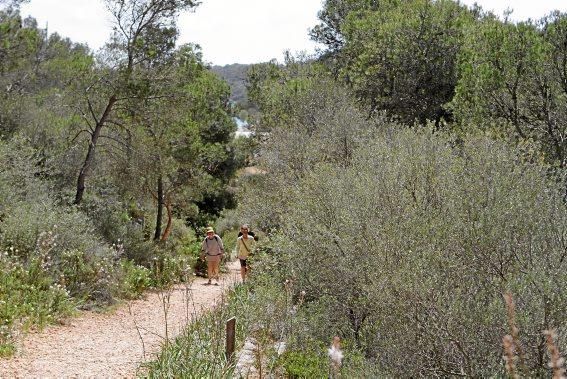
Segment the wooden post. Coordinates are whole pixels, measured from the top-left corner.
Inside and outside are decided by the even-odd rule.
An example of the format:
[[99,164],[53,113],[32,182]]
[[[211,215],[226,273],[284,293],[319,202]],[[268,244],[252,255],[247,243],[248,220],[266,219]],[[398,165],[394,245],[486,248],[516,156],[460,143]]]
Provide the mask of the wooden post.
[[233,317],[226,322],[226,354],[227,360],[232,361],[234,357],[235,341],[235,329],[236,319],[237,318]]

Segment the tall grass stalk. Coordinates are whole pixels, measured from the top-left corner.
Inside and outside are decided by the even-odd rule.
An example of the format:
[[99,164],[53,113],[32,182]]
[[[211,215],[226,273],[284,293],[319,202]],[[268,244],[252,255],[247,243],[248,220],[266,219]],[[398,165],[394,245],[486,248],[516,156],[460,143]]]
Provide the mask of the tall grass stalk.
[[550,357],[549,367],[553,370],[553,379],[566,379],[564,365],[565,361],[556,345],[554,341],[556,340],[557,336],[554,330],[545,330],[544,334],[546,338],[546,343],[547,347]]
[[506,334],[503,338],[504,357],[506,370],[510,378],[516,379],[520,377],[517,375],[516,370],[515,363],[516,357],[513,340],[512,336]]
[[[509,326],[511,332],[510,337],[512,339],[504,342],[505,350],[507,345],[511,352],[506,352],[507,356],[511,353],[512,360],[517,356],[519,369],[523,372],[528,372],[525,365],[524,360],[524,354],[519,338],[519,329],[516,324],[515,304],[511,292],[507,292],[503,295],[505,299]],[[509,360],[506,366],[510,365],[510,369],[514,367]],[[509,372],[512,377],[512,371],[509,371]]]

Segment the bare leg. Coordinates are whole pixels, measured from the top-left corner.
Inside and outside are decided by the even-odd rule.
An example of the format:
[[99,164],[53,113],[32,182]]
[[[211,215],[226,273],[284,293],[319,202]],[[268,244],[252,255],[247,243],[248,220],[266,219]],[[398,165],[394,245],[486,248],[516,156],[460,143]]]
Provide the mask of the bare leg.
[[246,273],[247,270],[246,267],[241,267],[240,269],[241,277],[243,282],[245,281]]

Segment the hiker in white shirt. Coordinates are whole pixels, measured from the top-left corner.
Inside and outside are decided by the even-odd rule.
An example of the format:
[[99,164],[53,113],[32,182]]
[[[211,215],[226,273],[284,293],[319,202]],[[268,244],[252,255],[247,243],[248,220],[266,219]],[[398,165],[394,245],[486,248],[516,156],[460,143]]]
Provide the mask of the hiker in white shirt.
[[245,282],[246,276],[250,269],[250,267],[247,262],[248,258],[255,246],[255,241],[253,237],[249,233],[249,228],[247,224],[243,224],[240,229],[242,235],[237,238],[236,248],[236,252],[237,256],[240,261],[241,269],[240,269],[242,281]]

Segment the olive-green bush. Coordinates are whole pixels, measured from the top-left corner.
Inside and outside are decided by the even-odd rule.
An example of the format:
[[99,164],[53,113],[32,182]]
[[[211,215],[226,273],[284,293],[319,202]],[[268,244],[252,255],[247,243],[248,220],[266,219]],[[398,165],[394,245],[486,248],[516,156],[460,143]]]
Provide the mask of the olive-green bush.
[[[548,359],[542,329],[556,329],[559,334],[558,344],[561,351],[566,351],[565,331],[567,303],[564,258],[567,235],[567,216],[561,185],[547,174],[544,168],[519,162],[513,149],[502,143],[480,137],[467,139],[459,144],[447,137],[427,131],[397,130],[386,128],[358,149],[347,166],[321,161],[292,181],[279,182],[267,176],[248,187],[249,200],[243,199],[244,214],[258,222],[270,216],[274,208],[283,209],[275,226],[278,262],[298,291],[306,291],[306,302],[302,312],[311,322],[301,332],[322,341],[330,340],[330,334],[337,334],[353,341],[373,363],[381,367],[385,375],[429,376],[465,374],[475,376],[500,375],[504,373],[501,343],[503,335],[510,333],[503,294],[510,291],[514,298],[528,376],[546,372]],[[278,196],[262,197],[264,204],[258,205],[263,180],[272,184],[273,192],[287,191],[286,204],[269,204]]]

